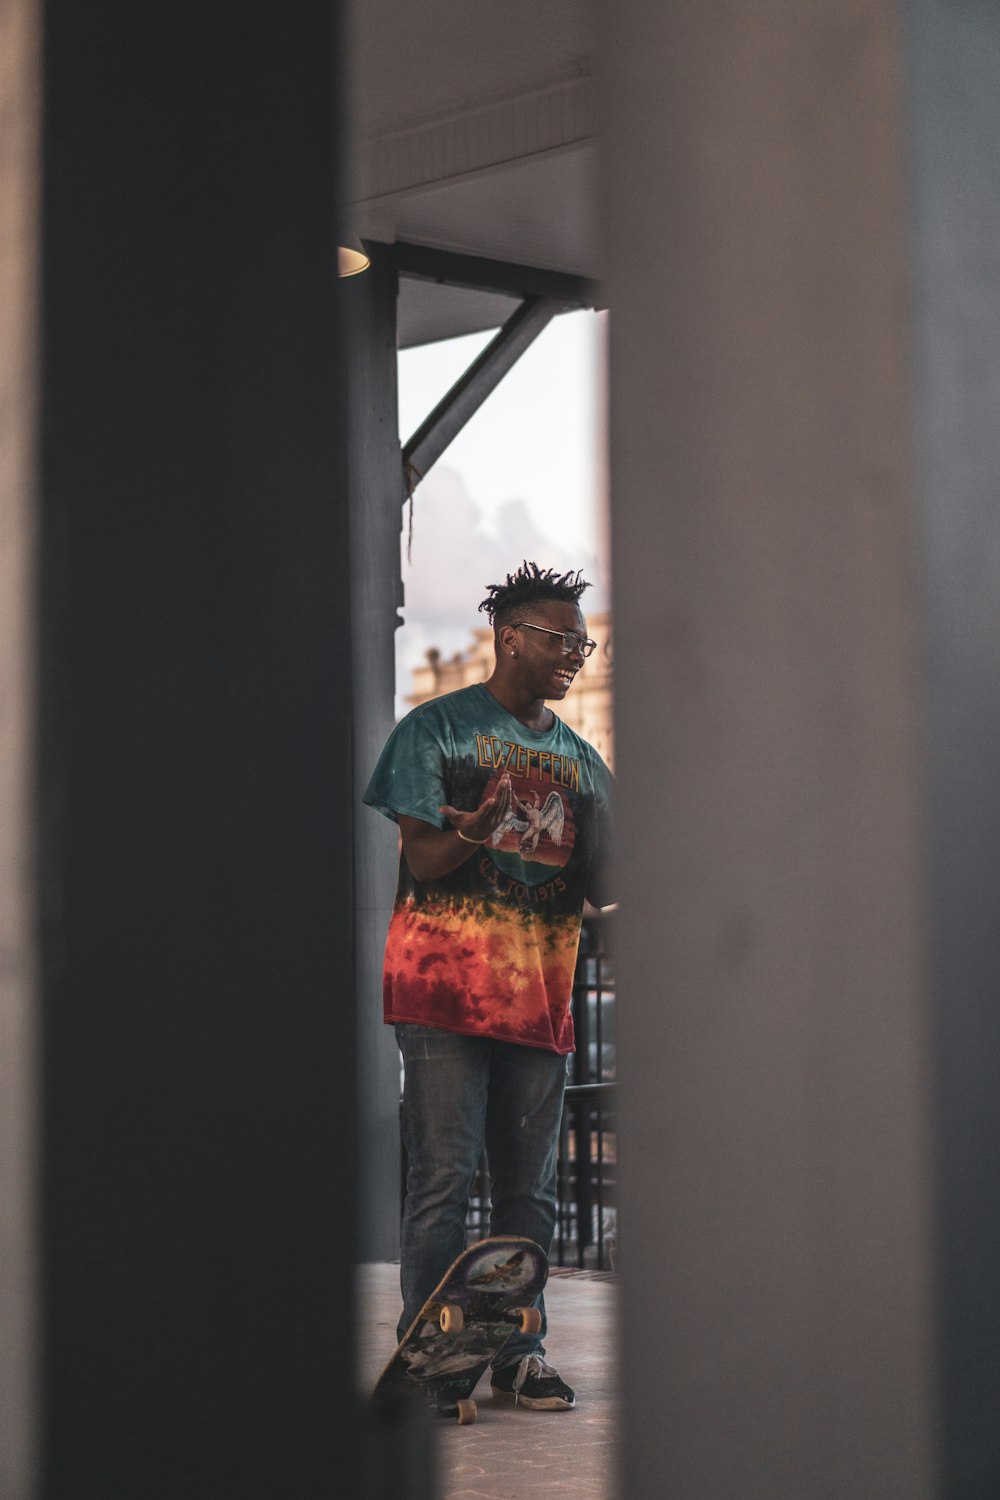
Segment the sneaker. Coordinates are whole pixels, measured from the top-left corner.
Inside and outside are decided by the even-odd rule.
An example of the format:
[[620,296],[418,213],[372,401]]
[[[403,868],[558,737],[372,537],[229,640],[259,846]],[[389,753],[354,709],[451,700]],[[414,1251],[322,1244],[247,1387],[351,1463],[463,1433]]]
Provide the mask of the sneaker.
[[575,1405],[574,1391],[559,1377],[558,1373],[537,1354],[525,1355],[518,1364],[510,1364],[494,1369],[491,1373],[491,1389],[495,1399],[512,1402],[531,1409],[559,1411],[572,1409]]

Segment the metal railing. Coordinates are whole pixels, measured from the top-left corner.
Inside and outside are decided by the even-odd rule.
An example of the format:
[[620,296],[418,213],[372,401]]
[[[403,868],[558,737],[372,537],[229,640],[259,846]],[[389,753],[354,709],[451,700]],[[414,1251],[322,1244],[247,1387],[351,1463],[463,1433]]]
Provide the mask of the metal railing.
[[558,1174],[558,1218],[552,1258],[556,1264],[611,1271],[615,1267],[618,1233],[617,1182],[615,991],[613,962],[606,948],[606,924],[597,917],[584,923],[572,997],[577,1050],[572,1058],[560,1139]]

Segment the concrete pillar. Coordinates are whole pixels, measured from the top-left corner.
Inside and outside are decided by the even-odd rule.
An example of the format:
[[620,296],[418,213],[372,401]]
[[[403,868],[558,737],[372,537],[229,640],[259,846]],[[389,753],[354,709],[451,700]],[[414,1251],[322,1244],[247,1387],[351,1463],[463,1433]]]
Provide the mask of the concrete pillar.
[[400,530],[403,495],[402,462],[398,428],[396,320],[397,278],[391,251],[372,246],[372,268],[344,285],[356,336],[349,378],[351,422],[351,539],[354,702],[354,830],[358,984],[360,1169],[363,1188],[359,1254],[363,1260],[398,1259],[400,1210],[399,1059],[393,1032],[382,1022],[382,959],[396,883],[398,839],[394,826],[359,800],[394,720],[395,665],[393,641],[401,604]]
[[[350,1283],[355,1228],[350,599],[343,336],[336,292],[339,43],[328,4],[135,7],[50,0],[44,12],[44,191],[39,445],[37,871],[20,869],[40,907],[40,1001],[27,1014],[41,1029],[41,1076],[24,1075],[41,1128],[40,1192],[19,1186],[13,1221],[36,1214],[44,1340],[34,1495],[188,1497],[360,1494]],[[23,550],[29,522],[16,513],[12,548]],[[3,647],[28,662],[23,631]]]
[[895,6],[886,0],[775,0],[746,7],[628,0],[608,14],[602,51],[606,108],[603,218],[609,229],[617,728],[621,863],[620,974],[624,1270],[622,1494],[630,1500],[802,1500],[802,1496],[919,1500],[935,1492],[937,1454],[931,1165],[934,1128],[929,1055],[922,623],[908,289],[902,42]]

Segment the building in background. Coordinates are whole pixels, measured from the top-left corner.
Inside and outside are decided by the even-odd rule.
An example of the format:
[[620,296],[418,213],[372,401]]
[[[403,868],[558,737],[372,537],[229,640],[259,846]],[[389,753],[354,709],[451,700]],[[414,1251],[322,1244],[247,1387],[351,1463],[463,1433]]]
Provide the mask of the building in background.
[[[598,750],[610,768],[614,770],[612,669],[613,653],[611,614],[606,612],[587,617],[587,629],[598,645],[559,707],[560,718]],[[427,651],[425,665],[412,669],[412,692],[405,698],[409,709],[449,692],[487,680],[494,667],[493,632],[486,626],[473,630],[471,643],[467,649],[444,661],[436,648]]]

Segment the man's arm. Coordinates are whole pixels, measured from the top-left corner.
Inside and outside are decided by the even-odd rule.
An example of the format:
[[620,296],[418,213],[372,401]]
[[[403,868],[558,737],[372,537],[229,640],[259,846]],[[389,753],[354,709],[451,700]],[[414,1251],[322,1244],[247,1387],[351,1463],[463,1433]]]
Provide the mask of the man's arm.
[[586,900],[598,911],[613,904],[613,897],[611,887],[611,868],[609,863],[603,863],[592,873],[586,894]]
[[439,879],[456,869],[475,853],[475,846],[486,843],[512,808],[512,790],[509,776],[501,779],[494,795],[484,800],[474,812],[465,812],[446,804],[439,809],[452,826],[443,830],[414,817],[398,814],[398,820],[406,861],[415,878],[420,881]]
[[586,899],[593,907],[600,909],[608,906],[615,901],[615,895],[613,890],[614,870],[612,829],[610,805],[606,802],[600,814],[597,857],[589,878]]

